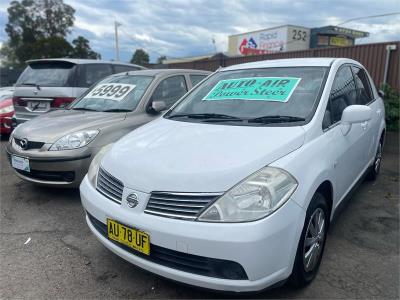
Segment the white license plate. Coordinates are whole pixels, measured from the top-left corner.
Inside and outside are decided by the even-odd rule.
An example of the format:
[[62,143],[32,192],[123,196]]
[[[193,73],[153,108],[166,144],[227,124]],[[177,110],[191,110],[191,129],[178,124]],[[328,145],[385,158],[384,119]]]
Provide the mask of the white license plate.
[[16,169],[22,170],[27,172],[31,172],[30,171],[29,159],[13,155],[11,157],[12,167],[14,167]]
[[47,101],[29,101],[28,104],[28,109],[32,111],[48,111],[50,107],[50,103]]

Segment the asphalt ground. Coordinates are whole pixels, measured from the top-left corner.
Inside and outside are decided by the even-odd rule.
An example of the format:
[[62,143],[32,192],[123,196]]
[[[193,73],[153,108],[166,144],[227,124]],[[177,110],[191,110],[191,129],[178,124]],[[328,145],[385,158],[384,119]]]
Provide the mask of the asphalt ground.
[[[217,293],[207,290],[190,287],[159,277],[133,266],[104,248],[91,233],[86,225],[78,190],[52,189],[39,187],[23,181],[16,176],[8,163],[5,152],[6,140],[1,140],[0,183],[0,298],[166,298],[231,298],[236,295]],[[384,150],[383,163],[380,176],[376,182],[364,182],[349,199],[330,230],[324,255],[319,274],[315,281],[306,288],[298,290],[286,285],[282,287],[250,295],[246,294],[238,297],[265,298],[399,298],[399,133],[388,133]]]

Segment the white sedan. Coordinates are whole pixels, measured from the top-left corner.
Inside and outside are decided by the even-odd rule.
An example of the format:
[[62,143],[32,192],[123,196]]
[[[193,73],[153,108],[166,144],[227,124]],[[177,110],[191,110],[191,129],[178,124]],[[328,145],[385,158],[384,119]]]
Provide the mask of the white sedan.
[[354,60],[335,58],[310,58],[266,61],[232,66],[219,70],[200,83],[160,118],[132,132],[114,144],[106,147],[97,155],[80,187],[82,203],[85,209],[87,222],[94,235],[110,250],[135,265],[165,277],[188,284],[212,289],[238,292],[259,290],[289,280],[297,286],[304,286],[314,279],[320,266],[329,225],[339,205],[357,183],[365,177],[375,179],[379,172],[385,131],[384,104],[365,68]]

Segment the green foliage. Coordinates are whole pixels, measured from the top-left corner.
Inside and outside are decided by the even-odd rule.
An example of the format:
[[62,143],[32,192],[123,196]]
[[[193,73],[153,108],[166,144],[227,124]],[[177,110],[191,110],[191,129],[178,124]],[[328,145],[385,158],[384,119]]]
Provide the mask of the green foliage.
[[9,46],[9,43],[5,42],[6,43],[3,43],[0,49],[0,58],[2,65],[2,66],[9,67],[17,66],[18,64],[18,59],[16,56],[14,49]]
[[149,57],[148,53],[147,53],[142,49],[137,49],[134,53],[130,61],[130,63],[141,65],[148,64],[149,62]]
[[167,57],[165,55],[161,55],[163,56],[158,57],[157,62],[157,64],[162,64],[165,59],[166,61]]
[[90,48],[89,41],[85,38],[81,36],[78,36],[77,38],[72,41],[72,43],[74,47],[71,52],[72,53],[68,56],[75,58],[90,59],[101,59],[101,55],[100,54],[95,52]]
[[388,130],[394,131],[398,131],[399,129],[399,115],[400,111],[399,108],[400,96],[400,92],[397,90],[392,88],[388,85],[384,85],[382,89],[383,90],[385,94],[384,99],[386,119],[386,125]]
[[12,1],[8,9],[8,21],[5,30],[10,39],[1,48],[0,53],[5,65],[14,66],[23,66],[26,60],[38,58],[72,57],[81,58],[98,58],[99,54],[95,53],[90,47],[87,39],[80,37],[73,41],[73,46],[66,40],[66,36],[70,33],[71,26],[73,26],[75,10],[61,0],[24,0],[20,1]]

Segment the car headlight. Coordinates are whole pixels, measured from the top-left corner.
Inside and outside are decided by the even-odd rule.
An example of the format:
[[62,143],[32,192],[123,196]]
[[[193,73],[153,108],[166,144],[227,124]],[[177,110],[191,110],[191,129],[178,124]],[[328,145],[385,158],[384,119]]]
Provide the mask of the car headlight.
[[50,147],[49,151],[53,151],[68,150],[80,148],[85,146],[91,142],[96,137],[99,132],[99,130],[88,130],[86,131],[82,131],[69,134],[63,137],[58,140]]
[[88,172],[88,178],[94,187],[96,186],[97,176],[100,166],[102,159],[106,153],[110,150],[113,144],[114,143],[111,143],[101,148],[100,150],[93,159],[90,165]]
[[11,106],[5,106],[7,107],[0,108],[0,114],[4,114],[9,113],[14,111],[14,109],[13,105],[9,105]]
[[254,221],[265,217],[271,214],[285,203],[297,188],[298,184],[295,178],[287,172],[281,169],[268,166],[251,175],[236,185],[224,194],[218,199],[206,210],[199,216],[198,221],[217,222],[245,222]]

